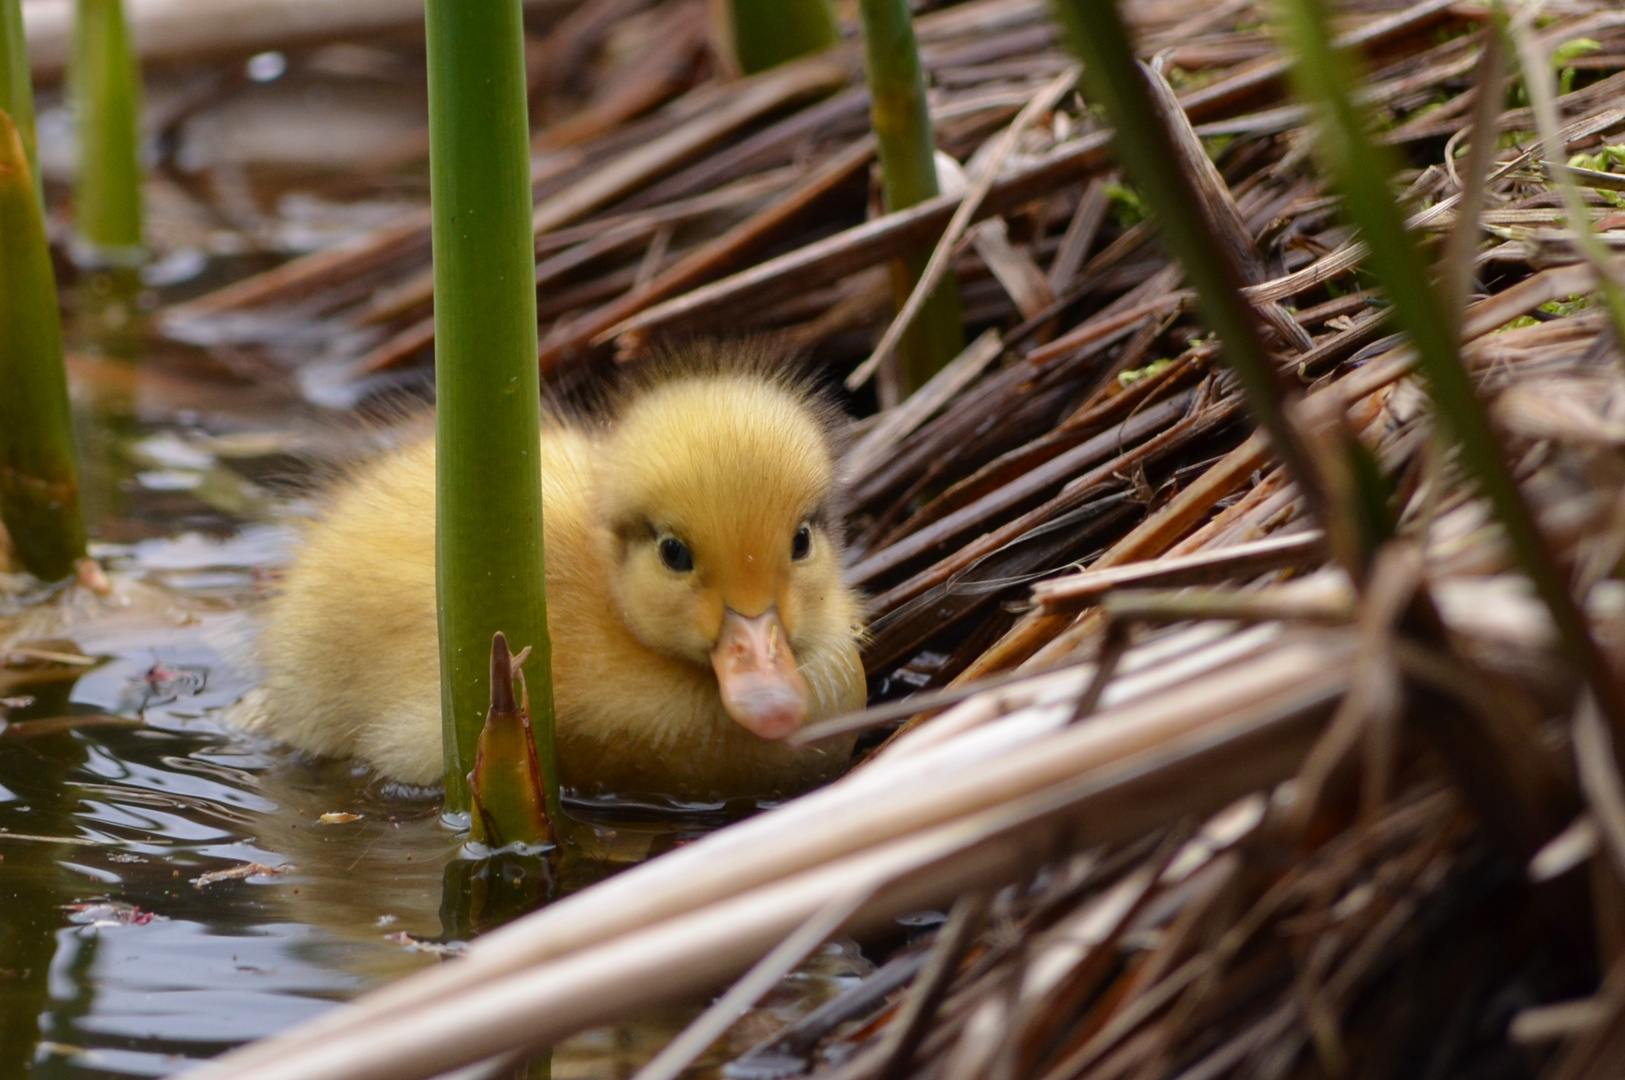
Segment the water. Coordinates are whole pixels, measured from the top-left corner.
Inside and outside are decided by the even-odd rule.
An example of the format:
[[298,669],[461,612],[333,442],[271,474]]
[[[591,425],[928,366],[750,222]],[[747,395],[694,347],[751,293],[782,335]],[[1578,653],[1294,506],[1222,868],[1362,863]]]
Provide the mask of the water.
[[[200,370],[198,355],[171,350],[136,365],[80,360],[75,369],[89,513],[115,592],[99,598],[79,588],[47,597],[19,577],[0,580],[0,695],[8,701],[0,737],[0,1078],[165,1077],[234,1046],[308,1019],[379,984],[439,961],[467,931],[458,837],[441,822],[438,795],[387,787],[346,763],[313,761],[234,728],[229,712],[254,685],[255,608],[289,551],[299,497],[275,482],[296,472],[296,451],[342,456],[360,443],[339,420],[319,418],[274,385],[248,393]],[[664,814],[599,807],[577,853],[559,866],[553,890],[573,890],[718,825],[717,814]],[[652,1055],[702,1003],[576,1037],[554,1051],[553,1077],[624,1077]],[[836,945],[809,962],[740,1026],[718,1059],[743,1050],[869,969],[851,945]]]

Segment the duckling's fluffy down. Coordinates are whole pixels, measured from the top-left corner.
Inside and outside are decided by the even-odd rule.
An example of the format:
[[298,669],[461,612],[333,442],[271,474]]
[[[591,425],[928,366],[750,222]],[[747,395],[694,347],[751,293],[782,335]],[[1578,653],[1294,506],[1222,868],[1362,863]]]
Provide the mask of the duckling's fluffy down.
[[[851,755],[846,740],[803,749],[752,735],[725,713],[707,653],[726,608],[751,616],[775,606],[810,694],[809,721],[863,706],[865,684],[857,650],[861,604],[840,581],[840,541],[833,526],[834,467],[824,408],[803,386],[714,363],[651,381],[629,396],[609,423],[549,417],[541,441],[547,576],[561,778],[566,786],[588,793],[655,794],[688,800],[789,795],[837,774]],[[434,445],[431,438],[387,454],[335,489],[271,606],[260,653],[268,676],[254,726],[316,755],[359,757],[389,777],[413,784],[437,784],[442,771],[434,558]],[[693,551],[694,571],[682,575],[661,564],[658,544],[676,536]],[[804,527],[812,532],[810,548],[793,538]]]

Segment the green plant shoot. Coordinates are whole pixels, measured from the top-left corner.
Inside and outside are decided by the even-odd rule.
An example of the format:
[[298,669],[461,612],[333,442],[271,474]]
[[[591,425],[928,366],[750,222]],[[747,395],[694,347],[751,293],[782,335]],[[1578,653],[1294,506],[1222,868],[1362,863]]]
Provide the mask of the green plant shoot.
[[79,162],[74,194],[75,230],[82,260],[91,266],[131,267],[144,260],[140,149],[141,89],[139,69],[129,40],[122,0],[77,0],[73,61],[71,74],[79,137]]
[[468,781],[489,702],[491,642],[498,631],[532,649],[523,670],[532,694],[532,727],[541,769],[548,784],[548,810],[556,815],[558,799],[550,651],[546,613],[539,443],[540,405],[523,33],[519,0],[428,0],[426,19],[430,116],[437,400],[437,581],[447,810],[470,809]]
[[0,111],[0,388],[0,515],[26,570],[49,582],[69,576],[86,550],[56,287],[38,196],[20,133],[8,114]]
[[[871,115],[881,167],[883,201],[886,212],[901,211],[940,194],[935,165],[935,142],[928,106],[924,77],[907,0],[859,0],[864,40],[866,74],[871,97]],[[965,348],[957,283],[950,272],[932,295],[900,343],[899,387],[904,396],[913,392]],[[894,264],[894,292],[899,309],[905,303],[931,256],[926,248]]]
[[495,849],[511,844],[538,845],[555,841],[547,807],[547,781],[542,771],[529,716],[529,696],[522,670],[528,649],[513,657],[504,635],[498,632],[493,639],[490,662],[490,710],[479,736],[474,766],[469,775],[472,803],[471,838]]
[[726,23],[723,31],[741,72],[747,75],[762,71],[795,58],[827,49],[838,40],[838,31],[830,0],[727,0],[724,11]]
[[38,166],[32,82],[20,0],[0,0],[0,110],[8,114],[19,132],[30,172],[34,179],[36,190],[44,197]]

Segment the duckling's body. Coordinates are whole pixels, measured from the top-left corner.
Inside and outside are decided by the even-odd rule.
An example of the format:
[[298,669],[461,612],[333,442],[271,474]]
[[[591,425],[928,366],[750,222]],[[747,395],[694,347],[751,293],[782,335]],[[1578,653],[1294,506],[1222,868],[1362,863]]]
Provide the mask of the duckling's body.
[[[790,795],[839,773],[850,755],[849,741],[794,748],[781,739],[801,723],[863,706],[865,684],[857,650],[860,604],[839,579],[839,542],[830,526],[835,471],[822,411],[803,388],[750,370],[680,371],[634,394],[607,425],[549,417],[541,441],[548,598],[561,781],[577,791],[699,800]],[[420,786],[439,782],[442,762],[434,544],[434,443],[426,439],[375,461],[337,491],[273,602],[261,652],[267,672],[263,709],[255,726],[314,754],[361,757],[386,776]]]

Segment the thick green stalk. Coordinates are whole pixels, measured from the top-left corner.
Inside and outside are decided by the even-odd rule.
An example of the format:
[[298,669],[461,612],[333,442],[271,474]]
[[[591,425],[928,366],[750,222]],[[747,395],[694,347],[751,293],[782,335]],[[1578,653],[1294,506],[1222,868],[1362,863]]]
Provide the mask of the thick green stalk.
[[1358,73],[1352,58],[1334,46],[1319,0],[1283,0],[1284,30],[1294,61],[1294,78],[1298,95],[1318,111],[1316,151],[1342,194],[1345,209],[1370,249],[1368,264],[1385,287],[1397,320],[1414,348],[1436,410],[1460,446],[1462,460],[1494,508],[1517,559],[1550,612],[1566,652],[1586,680],[1619,740],[1625,736],[1625,700],[1555,559],[1526,504],[1460,354],[1449,310],[1405,222],[1390,187],[1395,171],[1391,157],[1368,137],[1366,124],[1349,93]]
[[8,114],[19,131],[30,172],[34,178],[36,190],[44,199],[38,166],[32,82],[20,0],[0,0],[0,110]]
[[38,196],[19,131],[6,113],[0,111],[0,389],[0,516],[26,569],[44,580],[57,580],[72,574],[75,561],[86,554],[56,287]]
[[79,157],[74,206],[76,234],[89,263],[124,267],[139,262],[143,256],[142,199],[142,172],[140,162],[141,85],[139,69],[129,41],[122,0],[77,0],[72,79],[79,138]]
[[[927,102],[925,82],[907,0],[860,0],[867,80],[871,96],[871,115],[881,166],[884,209],[893,213],[935,197],[940,193],[934,161],[935,141]],[[962,351],[964,340],[957,281],[949,274],[919,314],[900,347],[900,389],[906,397]],[[922,250],[903,260],[894,268],[894,291],[901,308],[930,258],[930,250]]]
[[558,809],[550,653],[546,611],[539,446],[540,405],[523,37],[520,0],[428,0],[426,18],[430,112],[437,395],[437,568],[447,808],[464,812],[470,803],[467,780],[489,700],[489,661],[492,638],[500,630],[517,646],[532,649],[523,671],[533,694],[533,730],[551,811]]
[[830,0],[727,0],[728,30],[734,55],[742,73],[752,74],[801,56],[825,50],[838,41],[838,31]]
[[1198,293],[1204,319],[1221,337],[1224,360],[1238,373],[1254,415],[1269,435],[1274,450],[1324,521],[1327,509],[1311,456],[1287,415],[1287,392],[1261,338],[1254,311],[1241,291],[1246,281],[1217,238],[1158,113],[1113,0],[1051,0],[1052,9],[1084,64],[1090,98],[1103,106],[1114,128],[1114,151],[1138,189],[1147,197],[1160,224],[1159,236]]

